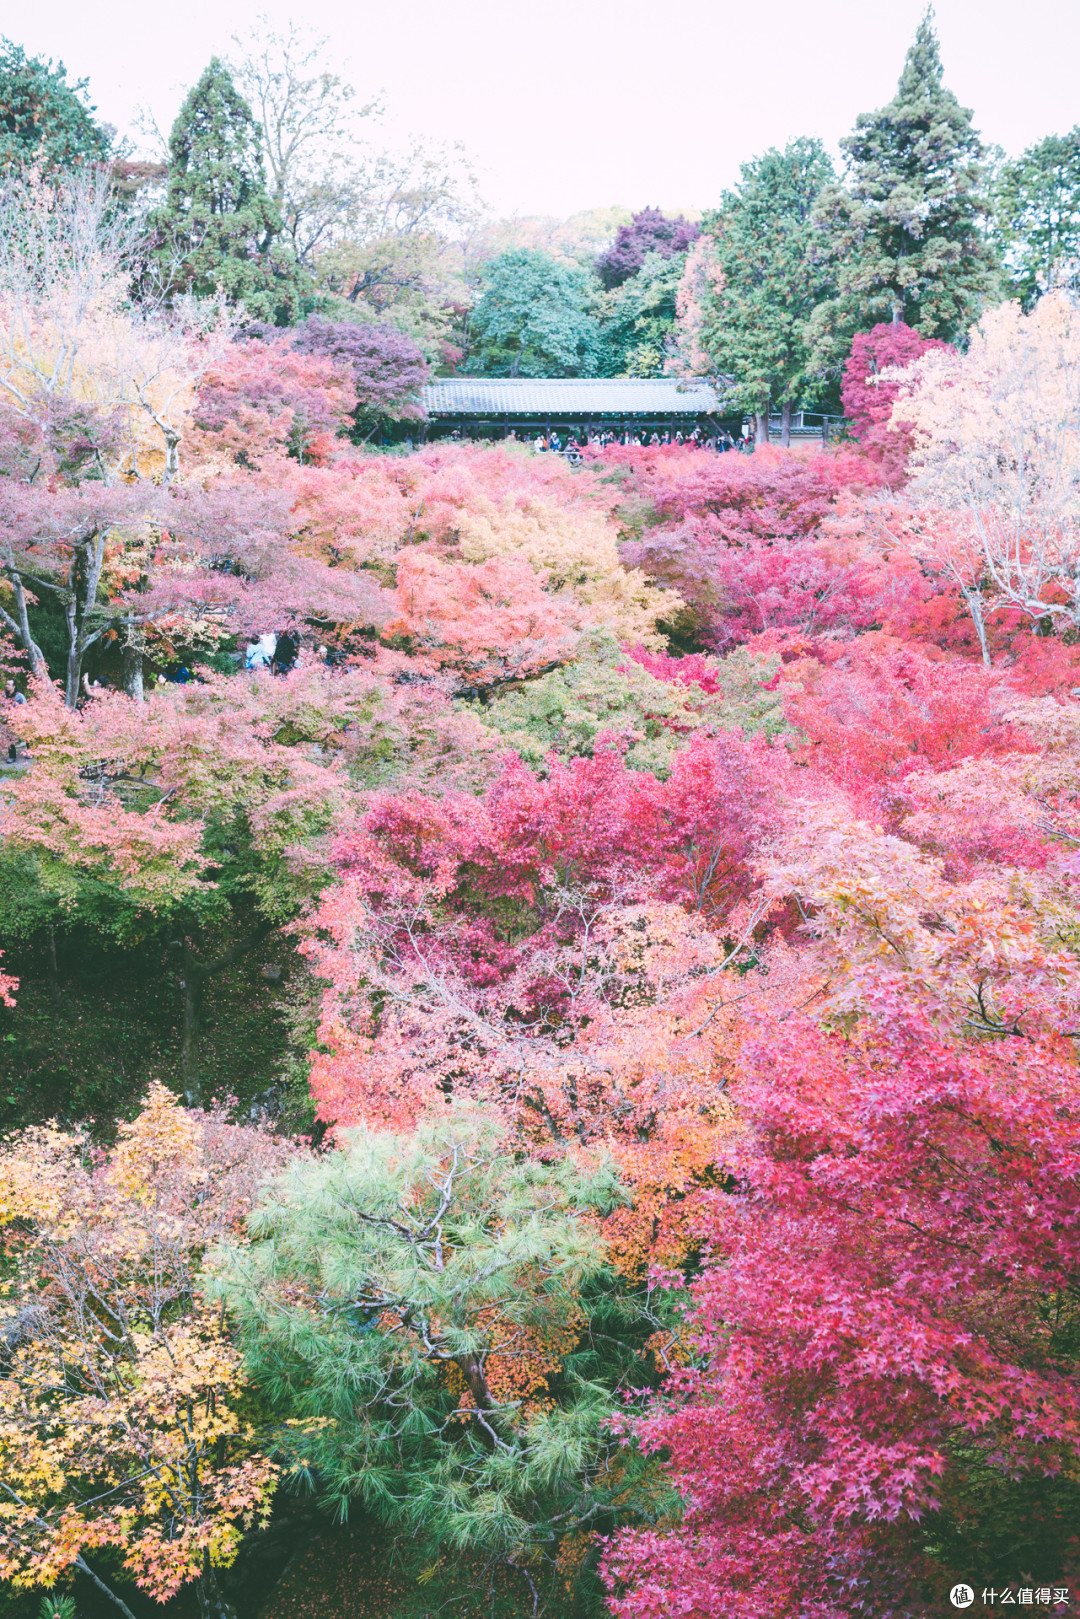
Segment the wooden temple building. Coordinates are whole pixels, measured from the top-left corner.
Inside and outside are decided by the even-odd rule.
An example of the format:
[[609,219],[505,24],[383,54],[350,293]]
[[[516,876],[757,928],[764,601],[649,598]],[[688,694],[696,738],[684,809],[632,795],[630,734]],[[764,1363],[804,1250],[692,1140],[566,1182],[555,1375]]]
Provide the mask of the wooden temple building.
[[428,415],[419,432],[423,442],[458,434],[466,438],[546,437],[553,433],[581,438],[605,431],[646,435],[682,432],[685,437],[699,427],[704,438],[726,429],[737,436],[742,428],[743,412],[726,405],[709,383],[668,378],[644,379],[452,378],[434,380],[423,389],[423,403]]

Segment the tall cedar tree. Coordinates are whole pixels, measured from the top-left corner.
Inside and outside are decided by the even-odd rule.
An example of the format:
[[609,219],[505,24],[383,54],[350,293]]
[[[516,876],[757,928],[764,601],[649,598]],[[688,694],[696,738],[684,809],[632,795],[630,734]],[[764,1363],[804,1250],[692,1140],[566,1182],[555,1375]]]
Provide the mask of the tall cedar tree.
[[1051,135],[1025,150],[1019,157],[1003,166],[997,186],[996,211],[1008,273],[1026,311],[1030,309],[1042,292],[1061,285],[1080,256],[1080,124],[1063,136]]
[[781,405],[785,429],[789,430],[792,405],[811,381],[806,326],[815,307],[832,291],[831,274],[819,251],[813,216],[820,195],[836,178],[829,158],[820,140],[800,137],[781,152],[773,149],[742,167],[739,188],[725,195],[720,209],[705,219],[705,233],[712,238],[710,257],[721,274],[714,279],[699,338],[718,371],[733,376],[732,399],[759,417],[759,439],[765,438],[770,401]]
[[169,179],[166,200],[151,220],[159,236],[155,257],[166,283],[175,290],[205,296],[221,293],[231,302],[242,302],[252,317],[283,325],[300,315],[308,280],[290,252],[276,242],[283,229],[282,219],[267,191],[258,126],[246,101],[238,94],[226,66],[215,56],[185,100],[169,137]]
[[953,340],[961,336],[999,286],[996,253],[983,228],[989,209],[982,145],[970,114],[946,87],[932,11],[926,10],[906,59],[896,95],[884,109],[858,116],[854,133],[840,141],[849,161],[848,189],[836,188],[823,197],[820,222],[831,234],[841,296],[820,308],[816,322],[824,352],[831,352],[838,339],[845,347],[853,332],[881,321],[905,322],[924,336]]
[[86,81],[68,83],[64,66],[41,58],[28,58],[23,48],[6,39],[0,40],[0,167],[5,168],[14,163],[35,163],[46,171],[69,168],[82,161],[104,161],[109,154],[110,136],[90,116],[95,109],[84,104]]

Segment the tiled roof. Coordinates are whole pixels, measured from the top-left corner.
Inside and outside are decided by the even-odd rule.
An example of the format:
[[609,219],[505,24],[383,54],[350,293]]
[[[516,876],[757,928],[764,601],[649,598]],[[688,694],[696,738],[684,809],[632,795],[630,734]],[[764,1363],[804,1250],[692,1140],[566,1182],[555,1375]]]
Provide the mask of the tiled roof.
[[677,379],[540,379],[456,377],[436,380],[423,389],[423,401],[430,416],[442,417],[454,415],[485,416],[519,415],[573,417],[604,414],[657,416],[675,413],[693,415],[714,413],[720,405],[712,385],[699,381],[684,382]]

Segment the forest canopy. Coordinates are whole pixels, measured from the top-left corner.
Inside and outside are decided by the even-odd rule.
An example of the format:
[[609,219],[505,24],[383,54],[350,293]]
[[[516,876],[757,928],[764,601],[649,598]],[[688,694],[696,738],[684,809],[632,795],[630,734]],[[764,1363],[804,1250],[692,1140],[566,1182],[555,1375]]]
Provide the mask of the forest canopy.
[[[60,64],[0,50],[0,1331],[0,1617],[402,1618],[893,1619],[946,1611],[951,1589],[1065,1613],[1080,1570],[1080,1079],[1080,301],[1074,281],[1072,133],[995,164],[947,83],[929,15],[885,107],[860,117],[838,168],[815,137],[752,157],[700,219],[651,206],[560,223],[483,221],[460,159],[424,146],[390,157],[373,143],[378,116],[300,30],[255,36],[200,74],[156,160],[126,150]],[[426,383],[451,371],[477,376],[711,378],[744,432],[616,433],[424,442]],[[816,410],[835,430],[800,434],[796,417]]]

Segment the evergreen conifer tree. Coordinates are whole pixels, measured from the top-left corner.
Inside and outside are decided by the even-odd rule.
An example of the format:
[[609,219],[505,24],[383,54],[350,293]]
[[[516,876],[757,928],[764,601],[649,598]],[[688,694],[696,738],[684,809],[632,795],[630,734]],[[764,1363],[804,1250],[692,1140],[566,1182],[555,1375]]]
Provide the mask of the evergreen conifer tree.
[[613,1415],[631,1410],[650,1380],[645,1347],[667,1329],[681,1301],[677,1294],[655,1314],[650,1294],[626,1285],[609,1265],[593,1221],[626,1198],[607,1164],[590,1173],[567,1159],[549,1164],[514,1152],[490,1117],[460,1102],[405,1134],[353,1129],[343,1147],[293,1169],[269,1186],[251,1220],[256,1246],[218,1257],[221,1290],[229,1297],[254,1376],[286,1422],[273,1424],[288,1478],[317,1478],[326,1504],[343,1521],[358,1504],[395,1539],[429,1589],[430,1613],[457,1605],[443,1581],[461,1579],[460,1552],[493,1602],[466,1612],[495,1612],[492,1577],[499,1568],[514,1581],[527,1568],[532,1601],[497,1611],[582,1619],[603,1613],[594,1575],[600,1547],[591,1537],[630,1521],[650,1522],[678,1508],[659,1466],[613,1433]]
[[848,189],[835,188],[822,201],[820,221],[830,231],[841,297],[818,313],[820,335],[846,348],[852,332],[882,321],[904,322],[925,337],[960,338],[998,286],[997,256],[984,228],[989,211],[983,149],[970,114],[946,87],[931,8],[926,11],[906,58],[896,95],[884,108],[858,117],[854,132],[840,143],[849,161]]
[[225,65],[215,56],[185,100],[169,137],[169,177],[166,199],[150,221],[158,236],[154,255],[165,283],[173,290],[209,296],[219,292],[231,302],[242,302],[250,317],[280,325],[300,316],[311,283],[289,250],[278,242],[284,224],[267,190],[258,127],[248,104],[236,89]]
[[742,167],[739,188],[725,195],[720,209],[703,222],[714,274],[709,276],[697,341],[718,373],[732,377],[729,397],[758,418],[758,440],[765,440],[770,402],[780,405],[787,442],[792,406],[812,381],[807,325],[816,307],[834,290],[831,270],[823,256],[814,223],[815,206],[824,188],[835,181],[832,164],[820,140],[800,137],[781,151],[773,149]]
[[27,56],[22,47],[0,38],[0,169],[15,163],[32,163],[47,171],[71,167],[82,161],[103,161],[109,156],[110,136],[90,116],[95,109],[84,104],[85,81],[68,83],[64,64]]
[[1080,252],[1080,124],[1063,136],[1051,135],[1025,150],[1018,158],[1002,166],[997,185],[997,217],[1010,278],[1026,309],[1030,309],[1042,292],[1064,284],[1075,284]]

